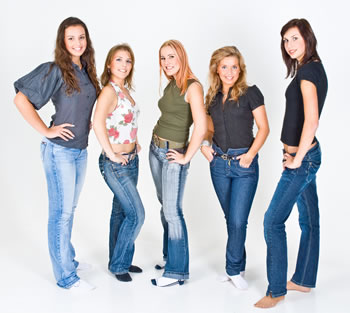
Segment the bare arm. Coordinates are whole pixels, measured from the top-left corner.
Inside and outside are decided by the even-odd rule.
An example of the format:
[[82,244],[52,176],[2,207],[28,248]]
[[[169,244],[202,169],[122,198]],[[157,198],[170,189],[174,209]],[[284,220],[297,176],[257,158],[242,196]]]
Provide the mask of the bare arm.
[[236,158],[240,160],[240,167],[248,168],[256,155],[263,145],[269,133],[269,126],[266,112],[265,105],[262,105],[252,111],[254,119],[258,129],[256,136],[250,148],[247,153],[241,155]]
[[[207,117],[207,123],[208,127],[205,137],[204,135],[204,140],[206,140],[210,142],[210,143],[212,142],[212,138],[214,134],[214,127],[212,119],[208,114]],[[214,151],[211,146],[202,145],[200,149],[205,158],[210,162],[213,160],[213,155]]]
[[198,149],[206,133],[207,129],[207,124],[206,115],[204,107],[203,91],[201,85],[198,83],[192,83],[188,89],[187,94],[187,100],[190,104],[194,124],[194,128],[192,134],[186,153],[182,154],[172,149],[171,148],[167,154],[167,157],[173,159],[171,162],[175,162],[181,164],[185,164],[189,162],[192,158]]
[[28,99],[22,92],[18,92],[14,98],[14,102],[17,108],[26,121],[37,131],[44,136],[48,138],[52,138],[59,137],[66,141],[70,139],[74,138],[74,134],[69,130],[64,127],[75,127],[72,124],[66,123],[59,125],[55,125],[50,128],[48,128],[42,120],[30,101]]
[[304,107],[304,122],[300,140],[297,152],[295,158],[287,153],[284,156],[285,162],[283,163],[284,167],[287,167],[292,169],[300,167],[302,161],[310,147],[317,130],[319,122],[318,101],[316,86],[310,81],[302,80],[301,83],[301,91],[303,99]]
[[124,165],[127,163],[127,159],[120,153],[116,154],[113,150],[107,134],[106,125],[106,119],[109,113],[111,113],[117,105],[118,99],[115,92],[112,87],[108,85],[102,89],[97,101],[96,108],[94,113],[93,122],[93,128],[97,138],[102,148],[107,155],[110,160],[114,162],[121,163]]

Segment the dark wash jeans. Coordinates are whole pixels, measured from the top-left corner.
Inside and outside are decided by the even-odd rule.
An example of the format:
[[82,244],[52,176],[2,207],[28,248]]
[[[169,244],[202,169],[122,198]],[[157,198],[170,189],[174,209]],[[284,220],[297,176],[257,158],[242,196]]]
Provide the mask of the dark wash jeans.
[[[227,153],[228,159],[224,160],[221,156],[215,155],[210,164],[210,169],[212,181],[217,195],[225,216],[228,235],[226,250],[226,273],[231,276],[240,274],[240,271],[245,271],[246,260],[245,243],[248,218],[256,190],[259,176],[258,154],[253,160],[249,168],[244,168],[240,166],[237,157],[247,152],[249,148],[243,148],[239,149],[228,149]],[[213,149],[217,154],[222,155],[223,151],[214,144]]]
[[102,176],[114,195],[110,223],[109,246],[109,262],[108,267],[111,272],[115,274],[123,274],[128,272],[134,255],[134,242],[143,224],[145,216],[143,205],[137,189],[138,173],[138,156],[131,160],[125,165],[113,162],[105,155],[101,154],[99,160],[99,165]]
[[319,255],[319,213],[318,200],[316,186],[316,175],[321,163],[321,150],[318,142],[314,147],[309,150],[305,156],[300,167],[296,169],[290,169],[286,168],[283,172],[268,209],[265,214],[264,223],[264,233],[267,246],[267,272],[269,284],[267,291],[267,295],[271,294],[273,298],[287,294],[286,288],[287,278],[287,247],[285,227],[285,223],[289,216],[296,202],[299,213],[299,223],[301,230],[301,235],[297,263],[295,272],[291,280],[298,285],[309,287],[315,287],[317,274]]

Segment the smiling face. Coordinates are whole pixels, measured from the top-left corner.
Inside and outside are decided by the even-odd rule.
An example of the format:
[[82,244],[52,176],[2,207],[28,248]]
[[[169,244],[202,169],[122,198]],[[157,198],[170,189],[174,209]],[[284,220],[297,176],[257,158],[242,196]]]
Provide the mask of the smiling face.
[[82,56],[85,51],[87,46],[87,43],[86,36],[84,28],[80,25],[74,25],[66,28],[65,31],[64,40],[65,46],[67,50],[70,54],[73,62],[79,65],[81,54]]
[[284,48],[288,55],[293,59],[297,59],[299,63],[301,62],[305,54],[305,42],[303,38],[300,33],[299,29],[296,27],[292,27],[286,31],[283,37]]
[[132,68],[133,64],[131,56],[129,52],[124,50],[117,50],[114,55],[109,66],[107,67],[110,69],[111,75],[111,80],[122,85],[126,84],[125,83],[125,80],[128,76],[129,75]]
[[231,88],[235,83],[238,79],[240,74],[240,68],[238,58],[234,56],[230,56],[232,57],[226,57],[221,60],[217,68],[217,72],[222,83],[223,88],[224,92],[227,92],[229,88]]
[[171,76],[175,78],[178,73],[180,69],[180,63],[179,58],[175,50],[169,46],[166,46],[161,49],[160,54],[161,66],[166,75]]

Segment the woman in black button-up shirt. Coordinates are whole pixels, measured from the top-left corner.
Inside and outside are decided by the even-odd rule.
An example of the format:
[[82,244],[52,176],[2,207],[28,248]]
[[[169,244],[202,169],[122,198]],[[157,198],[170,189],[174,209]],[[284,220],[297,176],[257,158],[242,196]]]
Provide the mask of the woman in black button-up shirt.
[[[71,235],[74,212],[84,180],[87,162],[87,152],[88,136],[90,129],[90,120],[93,107],[96,97],[100,90],[96,75],[94,52],[86,25],[77,18],[70,17],[63,21],[59,27],[57,35],[55,54],[55,61],[42,64],[34,70],[14,83],[17,94],[14,101],[19,111],[31,126],[44,136],[41,145],[41,153],[48,186],[49,208],[48,234],[49,250],[57,285],[63,288],[75,290],[90,290],[94,287],[80,279],[77,275],[77,271],[86,268],[87,264],[79,264],[75,259],[75,252],[71,242]],[[55,107],[55,112],[48,128],[36,112],[51,99]]]
[[[231,280],[238,289],[245,289],[249,286],[244,278],[246,258],[245,245],[247,221],[257,186],[259,173],[258,162],[258,152],[264,143],[269,132],[268,120],[266,115],[263,96],[260,91],[255,85],[250,87],[246,84],[246,69],[242,55],[236,47],[228,46],[214,51],[210,61],[209,81],[210,85],[206,98],[208,117],[208,132],[200,150],[209,162],[212,181],[226,219],[228,238],[226,250],[226,275],[222,277],[223,281]],[[253,135],[253,126],[255,120],[258,129],[255,139]]]

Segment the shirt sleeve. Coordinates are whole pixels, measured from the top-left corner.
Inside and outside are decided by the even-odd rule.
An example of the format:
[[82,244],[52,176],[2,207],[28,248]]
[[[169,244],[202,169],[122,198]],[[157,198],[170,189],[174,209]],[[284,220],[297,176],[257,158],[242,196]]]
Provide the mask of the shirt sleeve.
[[259,106],[264,105],[264,96],[256,85],[255,85],[251,87],[250,86],[247,92],[249,94],[247,94],[249,101],[249,105],[252,111],[259,107]]
[[299,84],[300,84],[302,80],[310,81],[311,82],[316,86],[318,85],[319,78],[318,75],[319,74],[315,65],[313,61],[312,63],[306,64],[299,69],[297,73],[298,79]]
[[51,62],[48,62],[40,65],[28,74],[17,80],[14,84],[15,89],[16,93],[21,92],[24,94],[37,110],[38,110],[46,104],[55,93],[59,90],[63,83],[62,75],[59,67]]

